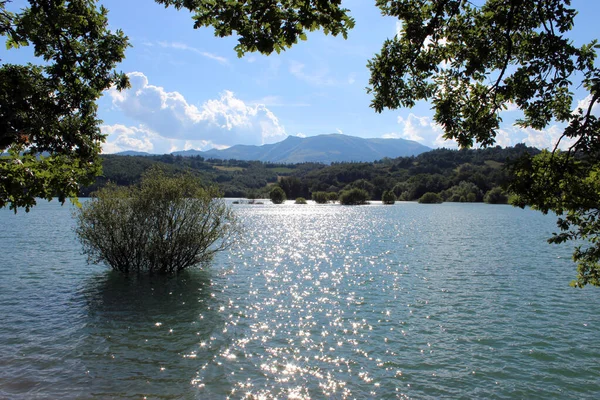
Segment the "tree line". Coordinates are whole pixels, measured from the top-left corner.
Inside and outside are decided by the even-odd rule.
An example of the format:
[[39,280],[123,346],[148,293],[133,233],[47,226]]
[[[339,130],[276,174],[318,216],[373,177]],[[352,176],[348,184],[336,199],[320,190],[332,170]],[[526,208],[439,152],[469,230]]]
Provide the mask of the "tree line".
[[111,182],[120,186],[129,186],[139,182],[144,172],[156,165],[170,173],[189,172],[207,184],[215,184],[225,197],[244,198],[267,198],[274,185],[280,186],[288,199],[305,198],[309,199],[319,192],[336,194],[356,188],[366,191],[370,200],[381,200],[385,191],[393,193],[398,200],[405,201],[419,200],[425,193],[437,193],[443,201],[478,202],[507,202],[503,190],[511,178],[510,165],[526,153],[533,156],[541,152],[537,149],[520,144],[510,148],[492,147],[481,149],[466,149],[460,150],[438,149],[417,156],[358,163],[346,162],[328,165],[317,163],[281,164],[252,161],[205,159],[199,156],[187,157],[169,155],[151,156],[102,155],[103,174],[97,178],[94,184],[83,188],[79,194],[84,197]]

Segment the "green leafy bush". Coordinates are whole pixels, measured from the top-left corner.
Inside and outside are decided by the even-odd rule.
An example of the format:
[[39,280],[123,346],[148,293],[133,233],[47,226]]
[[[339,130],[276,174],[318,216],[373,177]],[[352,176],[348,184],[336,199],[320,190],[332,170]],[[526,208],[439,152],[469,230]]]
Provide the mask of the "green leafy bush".
[[297,199],[296,197],[295,204],[307,204],[307,203],[306,199],[302,197],[298,197]]
[[272,203],[277,204],[282,204],[286,199],[286,195],[282,188],[279,186],[274,186],[271,190],[269,196]]
[[233,243],[240,229],[233,212],[225,204],[216,188],[202,188],[198,180],[190,175],[169,176],[157,169],[152,169],[144,175],[139,186],[121,187],[110,185],[97,192],[94,197],[75,212],[76,222],[76,232],[90,263],[106,263],[115,270],[126,273],[172,274],[189,267],[210,261],[216,252],[226,249]]
[[494,188],[488,191],[484,197],[484,201],[485,203],[494,204],[507,204],[508,202],[508,197],[499,186]]
[[336,192],[328,192],[327,194],[328,200],[334,203],[338,200],[338,193]]
[[339,196],[339,200],[342,205],[361,205],[368,204],[369,195],[367,191],[359,188],[356,188],[345,191],[342,191]]
[[426,192],[418,201],[419,203],[428,204],[442,203],[443,201],[441,197],[437,194],[432,192]]
[[329,202],[329,194],[323,191],[319,191],[317,192],[313,192],[312,195],[312,200],[314,201],[318,204],[325,204]]
[[396,196],[393,191],[384,191],[382,195],[382,203],[387,205],[391,205],[395,204],[396,198]]

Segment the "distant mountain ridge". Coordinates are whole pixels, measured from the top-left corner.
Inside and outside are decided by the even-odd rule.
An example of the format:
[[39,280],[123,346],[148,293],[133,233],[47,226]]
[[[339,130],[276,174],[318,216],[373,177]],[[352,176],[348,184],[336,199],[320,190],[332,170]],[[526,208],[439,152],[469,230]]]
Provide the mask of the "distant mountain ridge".
[[206,158],[223,159],[230,159],[279,163],[292,163],[315,162],[329,164],[333,162],[369,162],[387,158],[415,156],[432,149],[414,141],[402,139],[361,138],[342,134],[326,134],[303,138],[295,136],[289,136],[281,142],[259,146],[245,145],[235,145],[229,148],[221,150],[213,149],[206,151],[192,150],[172,152],[173,155],[186,156],[201,156]]

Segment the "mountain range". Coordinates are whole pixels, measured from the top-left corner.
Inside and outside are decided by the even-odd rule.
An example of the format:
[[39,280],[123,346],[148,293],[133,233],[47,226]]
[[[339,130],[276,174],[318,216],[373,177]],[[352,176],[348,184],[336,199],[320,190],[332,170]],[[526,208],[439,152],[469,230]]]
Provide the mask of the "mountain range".
[[[342,134],[326,134],[303,138],[295,136],[289,136],[281,142],[259,146],[245,145],[237,145],[221,150],[213,149],[205,151],[191,150],[173,152],[172,155],[187,156],[201,156],[205,158],[222,159],[248,160],[278,163],[292,163],[315,162],[329,164],[333,162],[369,162],[387,158],[394,158],[408,156],[415,156],[431,149],[414,141],[402,139],[361,138]],[[123,155],[149,155],[146,153],[128,151],[116,154]]]

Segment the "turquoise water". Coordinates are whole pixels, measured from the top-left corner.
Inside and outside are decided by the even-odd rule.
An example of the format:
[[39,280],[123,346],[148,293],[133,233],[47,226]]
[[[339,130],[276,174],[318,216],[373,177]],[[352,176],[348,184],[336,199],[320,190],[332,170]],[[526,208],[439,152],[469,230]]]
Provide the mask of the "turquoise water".
[[126,279],[102,266],[88,266],[72,231],[71,208],[43,202],[28,214],[0,210],[0,398],[20,399],[91,398],[295,398],[540,398],[597,398],[600,393],[600,289],[574,290],[567,285],[576,272],[570,258],[571,246],[551,246],[545,241],[555,229],[555,218],[528,210],[479,204],[422,205],[402,202],[392,206],[234,205],[246,229],[243,244],[218,256],[208,269],[191,271],[173,279]]

